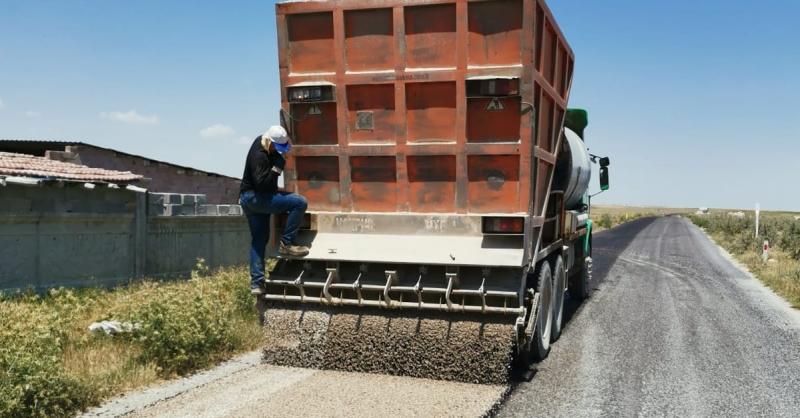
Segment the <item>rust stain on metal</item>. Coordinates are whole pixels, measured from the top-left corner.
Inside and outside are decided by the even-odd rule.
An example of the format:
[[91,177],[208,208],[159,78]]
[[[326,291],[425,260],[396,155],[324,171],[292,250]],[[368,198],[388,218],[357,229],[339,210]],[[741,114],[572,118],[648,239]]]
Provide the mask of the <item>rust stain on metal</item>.
[[394,61],[392,9],[385,8],[383,9],[349,10],[344,12],[345,30],[345,41],[347,69],[355,71],[381,70],[392,69]]
[[456,4],[439,4],[435,5],[414,6],[405,8],[405,22],[407,53],[407,66],[420,68],[441,67],[456,67]]
[[[290,2],[277,5],[283,108],[291,112],[295,151],[291,157],[287,188],[308,195],[311,210],[450,213],[531,212],[535,217],[542,214],[553,165],[547,157],[555,154],[572,81],[574,56],[543,0],[430,1],[426,0],[343,0],[326,2]],[[291,102],[285,88],[294,85],[332,84],[336,90],[332,101],[312,103]],[[497,87],[509,82],[507,90]],[[536,146],[544,152],[535,155]]]
[[333,71],[335,67],[334,55],[330,53],[334,45],[333,24],[332,13],[295,14],[288,17],[288,37],[291,50],[290,67],[293,72],[310,72]]

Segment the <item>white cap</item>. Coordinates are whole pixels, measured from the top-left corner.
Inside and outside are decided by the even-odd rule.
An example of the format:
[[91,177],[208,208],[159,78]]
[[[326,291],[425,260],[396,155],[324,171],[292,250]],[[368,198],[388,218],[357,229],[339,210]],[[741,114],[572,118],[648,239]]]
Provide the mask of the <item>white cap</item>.
[[279,153],[283,154],[288,152],[291,148],[290,140],[287,131],[281,126],[276,125],[270,127],[268,131],[262,137],[269,139],[269,141],[273,143],[275,148]]

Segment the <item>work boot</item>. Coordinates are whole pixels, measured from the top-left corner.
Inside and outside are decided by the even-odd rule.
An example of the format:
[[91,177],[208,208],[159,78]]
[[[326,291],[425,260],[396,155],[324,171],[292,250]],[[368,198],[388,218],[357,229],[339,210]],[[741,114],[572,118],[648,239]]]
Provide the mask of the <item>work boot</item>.
[[266,289],[265,288],[265,284],[264,280],[254,284],[251,284],[251,295],[259,296],[264,294]]
[[279,254],[284,256],[295,257],[304,257],[309,254],[309,248],[305,246],[297,245],[288,245],[282,242],[281,241],[279,249]]

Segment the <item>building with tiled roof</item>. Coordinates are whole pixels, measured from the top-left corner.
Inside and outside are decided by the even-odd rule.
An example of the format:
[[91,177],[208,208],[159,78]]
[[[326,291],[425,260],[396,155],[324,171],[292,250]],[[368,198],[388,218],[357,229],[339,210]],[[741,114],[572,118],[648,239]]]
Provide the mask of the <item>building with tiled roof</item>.
[[61,180],[85,182],[122,183],[128,183],[139,182],[145,178],[141,175],[135,174],[128,171],[119,171],[88,167],[83,165],[53,160],[48,158],[16,153],[0,152],[0,176],[9,177],[24,177],[51,180]]
[[240,179],[137,155],[76,141],[14,140],[0,140],[0,152],[4,152],[22,154],[99,169],[131,173],[142,177],[141,182],[149,191],[159,193],[203,194],[207,196],[209,204],[234,204],[238,202]]

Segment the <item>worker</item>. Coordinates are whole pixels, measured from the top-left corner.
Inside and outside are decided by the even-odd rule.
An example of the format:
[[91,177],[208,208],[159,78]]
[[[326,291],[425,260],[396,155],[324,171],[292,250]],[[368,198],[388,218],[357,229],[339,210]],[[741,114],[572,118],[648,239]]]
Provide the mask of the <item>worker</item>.
[[270,214],[289,214],[278,249],[279,254],[289,257],[303,257],[309,254],[309,248],[295,243],[301,222],[307,208],[307,200],[300,195],[279,190],[278,180],[285,168],[286,162],[284,155],[291,150],[291,142],[286,130],[280,126],[272,126],[266,133],[254,140],[248,152],[241,184],[240,204],[247,218],[251,234],[250,262],[251,294],[264,294],[265,276],[265,254],[269,233]]

